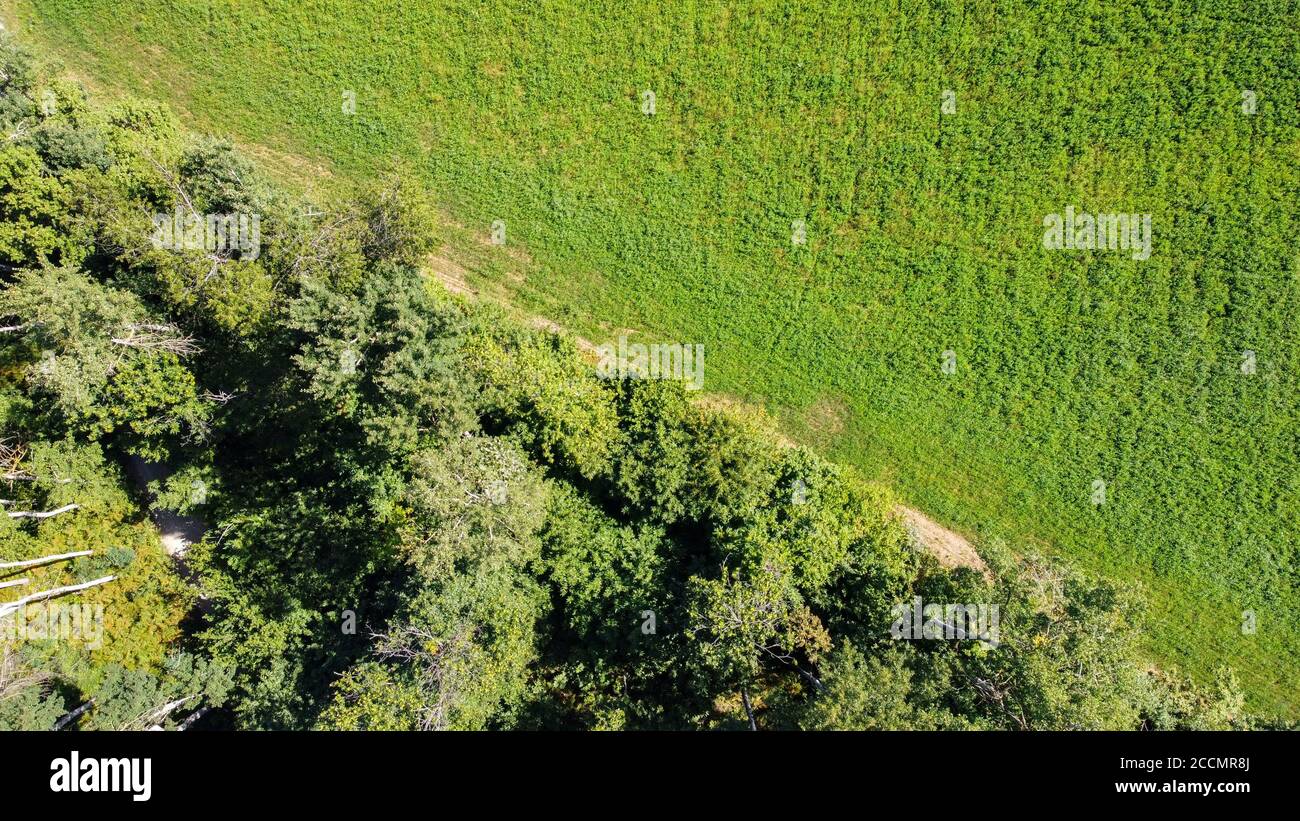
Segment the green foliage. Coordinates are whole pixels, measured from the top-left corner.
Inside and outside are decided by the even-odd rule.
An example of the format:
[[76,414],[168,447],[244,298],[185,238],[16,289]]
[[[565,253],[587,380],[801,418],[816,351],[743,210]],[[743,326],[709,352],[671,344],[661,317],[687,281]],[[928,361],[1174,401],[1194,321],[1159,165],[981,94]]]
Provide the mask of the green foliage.
[[0,642],[0,731],[22,731],[45,730],[52,728],[64,711],[62,699],[46,692],[43,686],[48,679],[48,674],[44,673],[27,658],[20,648],[12,647],[8,642]]
[[45,175],[40,157],[33,149],[24,146],[8,144],[0,146],[0,261],[11,268],[45,261],[55,264],[66,261],[77,262],[76,248],[71,247],[62,231],[64,188],[57,178]]
[[235,150],[228,140],[201,137],[194,140],[183,151],[178,161],[179,184],[186,192],[193,209],[204,214],[261,213],[270,193],[260,173],[251,161]]
[[[892,496],[882,488],[864,483],[859,477],[802,449],[791,449],[782,454],[774,479],[766,483],[769,495],[744,518],[740,526],[727,530],[718,547],[719,560],[731,553],[743,556],[781,555],[793,570],[798,587],[812,595],[849,573],[859,577],[866,575],[874,563],[905,581],[911,576],[904,557],[903,533],[892,512]],[[883,577],[872,580],[875,586],[889,590]],[[874,610],[857,613],[857,619],[867,619]]]
[[1139,641],[1145,618],[1142,600],[1133,586],[1098,580],[1058,562],[1027,555],[1018,559],[991,553],[999,574],[992,588],[975,573],[930,576],[917,588],[924,601],[998,603],[999,622],[996,648],[983,641],[945,642],[934,663],[948,667],[954,680],[967,683],[949,696],[959,713],[982,719],[1003,729],[1032,730],[1124,729],[1137,726],[1145,686]]
[[103,679],[91,696],[96,706],[83,721],[84,729],[115,730],[145,730],[157,726],[172,730],[176,727],[175,711],[183,707],[190,712],[200,706],[221,707],[232,686],[229,670],[182,652],[168,658],[158,676],[113,665],[105,671]]
[[265,480],[263,484],[237,494],[223,494],[215,526],[223,535],[219,542],[206,542],[193,548],[187,557],[202,578],[211,611],[200,639],[213,658],[235,669],[237,692],[236,714],[242,726],[253,728],[300,728],[309,725],[319,701],[333,680],[365,648],[360,637],[344,631],[345,611],[365,619],[383,596],[375,575],[393,562],[392,536],[369,517],[363,504],[340,505],[324,491],[294,492]]
[[691,441],[686,425],[691,412],[685,392],[675,383],[652,381],[631,383],[620,387],[624,394],[619,405],[621,435],[614,468],[615,485],[630,512],[653,518],[665,524],[671,524],[685,517],[692,502],[688,497],[691,462]]
[[131,294],[104,285],[68,268],[21,271],[13,285],[0,294],[0,312],[14,319],[17,327],[4,341],[23,346],[32,360],[26,374],[33,393],[46,399],[57,422],[73,433],[92,438],[120,433],[119,445],[128,452],[160,459],[180,434],[202,431],[208,409],[198,398],[195,378],[172,351],[187,353],[193,348],[175,327],[151,321],[142,302]]
[[821,668],[820,689],[809,699],[797,719],[799,729],[819,730],[931,730],[974,729],[971,725],[941,708],[917,706],[913,694],[917,673],[909,653],[905,648],[891,647],[879,656],[866,656],[850,643],[845,642],[831,654]]
[[0,92],[4,93],[1,98],[6,104],[7,125],[12,122],[12,112],[26,114],[30,100],[24,101],[23,97],[33,86],[37,78],[37,67],[35,58],[30,51],[7,34],[0,36]]
[[161,198],[161,191],[143,186],[160,183],[158,168],[168,169],[178,165],[183,147],[182,128],[175,116],[163,103],[126,96],[105,105],[103,118],[108,128],[106,137],[113,151],[122,182],[129,186],[129,193],[146,198],[152,189],[155,198]]
[[1211,687],[1200,687],[1180,675],[1156,671],[1151,672],[1151,702],[1144,706],[1144,728],[1159,730],[1220,731],[1239,729],[1255,729],[1255,719],[1245,710],[1245,695],[1234,673],[1225,668],[1220,670]]
[[320,716],[320,728],[347,731],[412,731],[417,729],[423,702],[417,685],[396,671],[376,662],[364,662],[346,671],[335,686],[335,697]]
[[363,187],[358,196],[356,205],[358,224],[363,227],[360,236],[360,251],[371,264],[384,263],[418,269],[424,265],[428,256],[438,247],[439,217],[435,202],[428,189],[416,182],[413,173],[408,169],[394,172]]
[[[386,633],[378,638],[374,651],[379,658],[401,663],[395,671],[380,675],[365,665],[345,676],[336,687],[336,697],[322,716],[325,726],[341,729],[353,728],[358,722],[432,730],[454,729],[475,730],[510,725],[510,716],[527,692],[527,666],[536,657],[535,623],[542,614],[545,598],[543,589],[534,582],[505,570],[457,575],[445,583],[437,583],[416,594]],[[395,679],[396,685],[390,693],[375,692],[373,688],[388,688]],[[384,709],[375,716],[376,702]]]
[[153,497],[152,507],[156,510],[173,511],[182,514],[188,514],[220,501],[221,477],[211,464],[190,463],[161,480],[149,483],[149,491]]
[[661,527],[621,525],[567,484],[553,485],[543,538],[543,566],[563,605],[563,616],[567,627],[575,632],[583,643],[594,643],[607,652],[625,644],[643,620],[643,611],[666,612],[663,588],[670,558]]
[[[112,575],[116,581],[78,595],[76,604],[102,609],[101,635],[85,641],[47,647],[91,671],[103,664],[116,663],[138,669],[152,669],[161,664],[170,644],[180,638],[180,624],[192,602],[192,593],[176,575],[150,525],[139,521],[139,514],[121,486],[121,474],[97,445],[80,446],[68,441],[49,443],[36,441],[26,445],[16,471],[33,479],[16,483],[6,494],[13,497],[12,509],[53,510],[75,503],[78,509],[37,523],[0,518],[0,557],[7,561],[89,550],[95,555],[24,571],[30,584],[20,590],[44,590]],[[38,605],[30,615],[39,619],[47,610]]]
[[102,396],[81,424],[81,429],[91,434],[123,431],[123,450],[148,459],[161,460],[169,454],[167,450],[151,443],[179,436],[183,431],[201,429],[207,409],[197,396],[195,381],[191,372],[172,354],[164,353],[157,356],[131,358],[114,372]]
[[696,520],[722,526],[751,519],[774,491],[779,450],[774,433],[760,421],[761,417],[723,409],[714,410],[692,405],[687,417],[686,432],[691,442],[686,499],[687,515]]
[[101,133],[96,128],[78,127],[68,123],[58,123],[46,126],[35,132],[32,138],[33,145],[48,167],[58,172],[83,168],[94,168],[104,172],[113,162]]
[[485,331],[474,336],[467,344],[467,360],[475,379],[483,385],[483,395],[480,399],[488,428],[498,429],[518,442],[538,461],[589,480],[607,475],[617,442],[617,417],[610,389],[582,363],[572,342],[553,334],[518,329],[498,315],[489,313],[484,319]]
[[719,579],[692,577],[688,583],[690,631],[704,668],[732,687],[747,687],[766,669],[787,667],[797,671],[805,660],[814,663],[830,648],[830,638],[817,616],[805,606],[793,583],[790,570],[777,559],[767,557],[757,566],[740,571],[725,566]]
[[285,325],[297,334],[297,352],[294,357],[302,390],[317,406],[324,425],[357,429],[367,448],[393,459],[413,452],[425,441],[444,441],[474,427],[470,404],[471,388],[460,376],[462,317],[458,310],[434,297],[414,270],[382,263],[351,293],[340,293],[319,282],[304,281],[301,296],[290,305]]
[[[10,470],[31,479],[14,483],[7,495],[15,496],[10,509],[51,510],[73,503],[77,508],[38,523],[23,523],[4,517],[0,522],[0,559],[21,560],[88,550],[94,555],[23,570],[29,584],[2,598],[7,601],[19,595],[113,576],[113,580],[67,599],[32,604],[0,619],[0,727],[50,730],[61,715],[93,697],[97,709],[82,720],[84,726],[105,726],[96,715],[119,715],[134,710],[135,697],[103,683],[114,677],[149,683],[158,694],[176,693],[187,684],[170,673],[167,658],[181,634],[181,623],[194,598],[163,552],[152,526],[143,522],[121,486],[121,477],[96,445],[80,446],[68,441],[51,443],[37,441],[26,444]],[[205,702],[188,699],[178,716],[186,716]]]
[[527,668],[537,655],[536,625],[547,603],[545,589],[523,572],[539,553],[538,533],[545,506],[543,485],[518,450],[505,441],[469,437],[456,440],[442,450],[416,454],[404,504],[409,513],[402,527],[403,555],[416,571],[415,585],[383,634],[377,637],[370,653],[396,669],[378,669],[368,661],[347,672],[334,687],[334,699],[321,715],[323,726],[345,729],[368,725],[428,729],[479,729],[507,724],[527,691]]
[[422,579],[440,580],[457,573],[494,573],[505,567],[521,567],[535,559],[540,548],[535,536],[543,521],[545,502],[544,486],[521,452],[507,442],[481,437],[461,437],[440,450],[423,451],[415,455],[403,503],[408,513],[403,529],[403,552]]
[[[321,660],[320,637],[323,629],[317,612],[292,601],[279,605],[254,601],[255,596],[239,591],[235,583],[210,571],[205,577],[219,593],[212,617],[213,626],[202,635],[204,649],[216,659],[235,668],[236,697],[233,709],[238,726],[245,728],[274,729],[302,728],[315,700],[327,685],[326,675],[332,670],[313,669],[309,663]],[[257,594],[267,591],[249,585]]]

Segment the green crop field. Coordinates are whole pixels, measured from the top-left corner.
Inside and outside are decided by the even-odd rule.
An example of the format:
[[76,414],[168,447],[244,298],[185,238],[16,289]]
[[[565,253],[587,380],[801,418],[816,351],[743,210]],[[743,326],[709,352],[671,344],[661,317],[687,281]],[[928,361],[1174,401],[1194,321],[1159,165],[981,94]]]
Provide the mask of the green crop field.
[[[6,23],[51,51],[101,94],[129,91],[169,102],[192,126],[234,136],[300,185],[345,184],[400,161],[424,177],[448,213],[446,257],[465,269],[470,284],[603,343],[619,336],[705,345],[705,389],[768,407],[793,435],[894,485],[909,502],[978,539],[1033,545],[1146,587],[1159,628],[1148,636],[1153,660],[1207,678],[1221,664],[1233,665],[1258,708],[1300,715],[1300,377],[1300,19],[1295,2],[878,2],[839,0],[656,3],[559,0],[471,3],[454,0],[179,0],[143,5],[111,0],[4,0]],[[1151,251],[1045,249],[1044,218],[1065,211],[1151,215]],[[492,221],[505,222],[506,245],[489,244]],[[1254,611],[1256,630],[1243,630],[1243,611]]]

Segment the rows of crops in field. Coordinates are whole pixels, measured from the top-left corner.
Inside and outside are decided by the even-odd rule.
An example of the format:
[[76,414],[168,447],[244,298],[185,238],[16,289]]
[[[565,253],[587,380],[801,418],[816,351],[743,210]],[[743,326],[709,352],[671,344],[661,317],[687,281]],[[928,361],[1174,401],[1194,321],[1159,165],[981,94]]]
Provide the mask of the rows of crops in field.
[[[630,328],[640,337],[705,344],[705,388],[768,405],[799,436],[893,484],[914,504],[975,535],[1045,545],[1093,569],[1143,582],[1163,628],[1149,637],[1155,658],[1201,675],[1231,663],[1260,705],[1295,714],[1300,681],[1300,535],[1300,47],[1294,3],[753,2],[748,4],[460,0],[181,0],[135,7],[112,0],[11,0],[9,18],[104,88],[134,87],[171,102],[199,126],[326,167],[345,182],[403,158],[427,178],[459,227],[448,230],[450,256],[470,262],[470,280],[603,342]],[[1043,219],[1070,206],[1081,212],[1151,214],[1151,254],[1043,248]],[[504,221],[506,246],[486,244],[492,221]],[[1257,632],[1242,631],[1244,610],[1255,611]],[[791,241],[800,220],[807,242]]]

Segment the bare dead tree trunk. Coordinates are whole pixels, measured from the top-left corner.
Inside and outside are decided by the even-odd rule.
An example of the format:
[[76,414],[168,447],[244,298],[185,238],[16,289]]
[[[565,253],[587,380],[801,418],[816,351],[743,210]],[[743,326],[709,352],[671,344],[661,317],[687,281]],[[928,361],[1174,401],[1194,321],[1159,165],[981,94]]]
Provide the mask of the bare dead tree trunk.
[[748,720],[751,731],[757,731],[756,722],[746,688],[741,688],[742,701]]
[[166,719],[169,714],[188,701],[198,698],[198,694],[192,694],[167,703],[155,710],[140,715],[121,727],[122,730],[139,729],[151,729],[162,730],[160,722]]
[[89,550],[58,554],[33,559],[4,563],[0,563],[0,571],[31,567],[86,556],[93,555],[93,551]]
[[9,511],[5,514],[11,518],[17,519],[22,518],[41,519],[45,519],[78,509],[81,505],[74,503],[49,511]]
[[12,602],[0,604],[0,619],[8,616],[28,604],[49,599],[80,592],[115,580],[117,576],[108,576],[80,584],[61,587],[30,595]]
[[0,479],[7,481],[17,481],[36,482],[45,481],[57,484],[67,484],[71,483],[72,479],[60,479],[41,477],[22,471],[9,471],[0,475]]

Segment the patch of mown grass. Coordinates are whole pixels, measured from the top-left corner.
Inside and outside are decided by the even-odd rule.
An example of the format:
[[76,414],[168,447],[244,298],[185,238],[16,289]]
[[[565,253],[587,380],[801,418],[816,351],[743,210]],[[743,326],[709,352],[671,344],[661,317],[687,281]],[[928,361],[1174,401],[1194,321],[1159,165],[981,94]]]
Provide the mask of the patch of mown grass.
[[[706,388],[770,406],[826,451],[893,482],[911,502],[981,537],[1043,543],[1093,569],[1143,582],[1163,627],[1149,638],[1156,657],[1205,678],[1218,664],[1234,665],[1258,706],[1297,715],[1300,552],[1300,257],[1295,246],[1300,185],[1300,69],[1292,4],[1227,2],[1175,12],[1147,3],[1075,4],[760,2],[742,12],[713,3],[439,2],[180,0],[140,9],[109,0],[10,0],[10,19],[97,82],[170,101],[202,127],[332,168],[343,180],[363,178],[398,157],[414,161],[462,228],[449,232],[478,284],[600,340],[616,331],[706,344]],[[1152,256],[1043,250],[1042,218],[1072,204],[1084,211],[1152,213],[1155,237]],[[838,402],[834,436],[809,412],[830,395]],[[506,248],[482,245],[493,219],[508,224]],[[807,221],[807,245],[790,244],[792,221]],[[1241,635],[1242,610],[1257,612],[1258,634]],[[643,90],[656,92],[655,116],[640,113]],[[940,113],[943,90],[956,91],[956,113]],[[356,115],[341,113],[342,91],[356,92]],[[940,372],[943,350],[957,354],[955,374]],[[1093,480],[1106,482],[1106,504],[1092,504]],[[1255,374],[1240,371],[1245,349],[1257,354]],[[1257,111],[1242,113],[1242,90],[1255,92]]]

